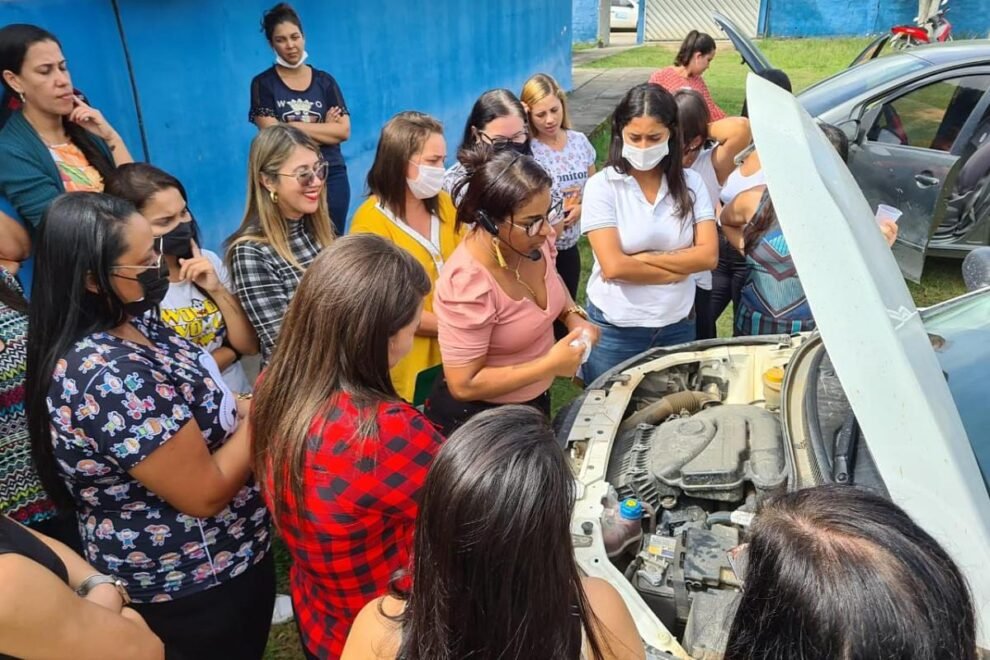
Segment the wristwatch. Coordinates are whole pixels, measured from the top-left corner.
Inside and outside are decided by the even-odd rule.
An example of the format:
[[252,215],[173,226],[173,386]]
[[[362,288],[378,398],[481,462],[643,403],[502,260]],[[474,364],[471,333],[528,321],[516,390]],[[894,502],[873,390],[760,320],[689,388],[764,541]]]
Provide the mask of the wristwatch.
[[86,597],[93,588],[102,584],[109,584],[113,586],[121,597],[124,606],[130,605],[131,601],[123,581],[117,577],[103,574],[94,574],[85,579],[76,590],[77,595],[81,597]]
[[564,310],[558,318],[562,322],[571,314],[577,314],[585,320],[589,320],[588,314],[585,309],[580,306],[576,304]]

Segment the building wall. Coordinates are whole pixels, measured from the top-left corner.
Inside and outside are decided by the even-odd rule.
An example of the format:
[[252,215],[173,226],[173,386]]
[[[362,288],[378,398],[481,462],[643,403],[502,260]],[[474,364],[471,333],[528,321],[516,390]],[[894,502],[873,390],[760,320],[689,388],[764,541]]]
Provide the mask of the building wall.
[[[917,15],[918,5],[917,0],[762,0],[761,19],[764,34],[777,37],[800,37],[845,36],[876,34],[888,31],[892,25],[913,23],[913,17]],[[948,18],[953,25],[956,38],[970,36],[986,37],[990,28],[990,0],[950,0]]]
[[[154,3],[143,0],[27,0],[0,3],[0,24],[30,21],[54,32],[62,42],[74,82],[118,129],[137,159],[144,158],[177,176],[187,188],[190,204],[204,231],[206,245],[215,249],[238,224],[244,209],[247,153],[256,130],[247,120],[250,78],[272,64],[273,55],[260,31],[260,16],[275,0],[230,2],[182,0]],[[453,161],[469,108],[480,93],[492,87],[507,87],[517,92],[530,74],[543,71],[552,75],[566,88],[570,88],[571,6],[568,0],[476,0],[468,5],[459,0],[412,3],[372,0],[357,4],[338,0],[298,0],[294,4],[305,26],[309,64],[328,71],[338,80],[351,113],[352,137],[343,147],[351,181],[352,211],[363,199],[365,175],[372,162],[381,125],[398,111],[414,109],[430,113],[445,123],[449,162]],[[128,48],[135,86],[131,85],[123,45]]]
[[597,33],[598,25],[598,10],[599,0],[572,0],[572,43],[581,43],[596,42],[598,37]]

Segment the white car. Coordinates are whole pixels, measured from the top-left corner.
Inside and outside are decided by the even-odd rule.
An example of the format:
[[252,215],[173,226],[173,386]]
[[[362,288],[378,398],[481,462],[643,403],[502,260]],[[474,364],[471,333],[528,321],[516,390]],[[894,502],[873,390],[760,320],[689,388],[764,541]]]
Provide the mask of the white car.
[[[740,542],[761,497],[824,483],[845,483],[877,491],[901,506],[949,551],[968,580],[973,595],[979,646],[990,649],[990,408],[985,401],[990,371],[990,288],[984,288],[922,311],[916,309],[894,259],[855,180],[810,116],[790,94],[751,74],[747,86],[752,128],[774,204],[818,326],[816,333],[710,340],[651,350],[603,374],[556,421],[559,437],[572,462],[579,488],[571,528],[577,560],[584,573],[609,580],[619,590],[633,615],[650,658],[721,657],[740,587],[728,551]],[[632,549],[606,543],[611,530],[603,502],[611,502],[636,497],[645,511],[642,540],[633,535]]]
[[639,7],[637,0],[611,0],[610,17],[610,27],[612,31],[629,30],[637,30],[638,25]]

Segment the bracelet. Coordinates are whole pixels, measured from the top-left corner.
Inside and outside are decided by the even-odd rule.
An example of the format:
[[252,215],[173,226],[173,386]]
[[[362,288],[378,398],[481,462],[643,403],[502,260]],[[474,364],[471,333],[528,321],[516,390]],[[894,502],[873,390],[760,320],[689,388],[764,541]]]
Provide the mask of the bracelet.
[[563,311],[561,315],[557,319],[562,322],[570,315],[573,314],[577,314],[583,319],[587,321],[589,318],[587,313],[585,309],[580,306],[575,304]]

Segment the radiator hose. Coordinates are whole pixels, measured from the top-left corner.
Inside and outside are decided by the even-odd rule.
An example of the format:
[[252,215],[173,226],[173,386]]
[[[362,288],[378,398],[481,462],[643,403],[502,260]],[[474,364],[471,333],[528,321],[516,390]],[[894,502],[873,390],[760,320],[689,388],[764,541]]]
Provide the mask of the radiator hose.
[[690,391],[682,391],[662,397],[628,417],[619,427],[620,432],[628,431],[634,429],[640,424],[656,425],[671,415],[684,411],[691,413],[699,412],[704,404],[711,402],[718,402],[719,398],[714,395],[702,392]]

